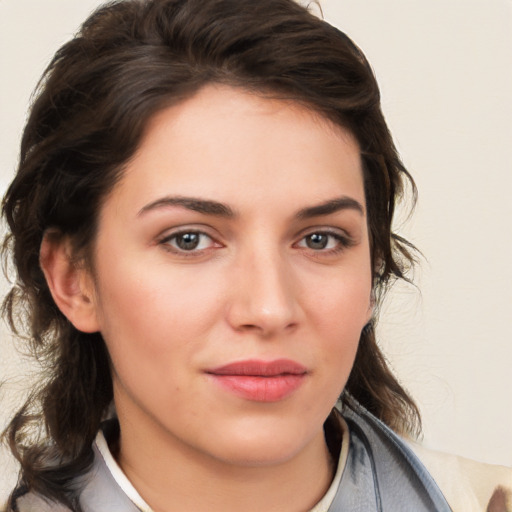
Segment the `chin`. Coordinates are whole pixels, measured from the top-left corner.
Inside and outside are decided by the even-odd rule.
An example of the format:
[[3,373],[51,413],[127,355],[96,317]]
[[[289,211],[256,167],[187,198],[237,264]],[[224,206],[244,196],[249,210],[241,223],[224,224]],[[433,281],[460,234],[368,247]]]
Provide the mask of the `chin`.
[[[298,429],[284,429],[267,427],[247,429],[242,434],[239,430],[226,438],[224,443],[216,445],[219,460],[222,459],[227,463],[238,466],[259,467],[283,464],[291,460],[317,439],[317,435],[307,435],[303,432],[298,432]],[[323,429],[321,429],[321,438],[323,441]]]

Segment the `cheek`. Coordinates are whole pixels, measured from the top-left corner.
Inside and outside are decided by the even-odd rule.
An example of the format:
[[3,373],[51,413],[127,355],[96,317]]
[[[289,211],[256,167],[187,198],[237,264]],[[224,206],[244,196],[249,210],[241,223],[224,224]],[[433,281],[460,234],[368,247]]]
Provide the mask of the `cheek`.
[[164,265],[145,265],[142,269],[133,261],[125,258],[111,266],[112,271],[107,272],[107,265],[102,268],[98,298],[99,323],[116,371],[121,372],[123,367],[129,372],[134,364],[139,369],[145,368],[150,375],[161,367],[167,371],[172,367],[178,368],[193,357],[194,352],[203,345],[207,334],[221,315],[221,286],[225,279],[213,272],[196,272],[192,276],[189,268],[171,269]]
[[154,266],[151,271],[139,269],[139,273],[133,271],[132,266],[119,264],[114,272],[105,273],[101,285],[99,306],[101,331],[112,361],[115,382],[118,387],[117,400],[120,395],[131,396],[150,407],[156,407],[163,402],[171,407],[177,407],[187,383],[185,369],[193,365],[194,354],[203,337],[201,333],[207,330],[208,317],[203,299],[198,298],[195,289],[175,275],[170,283],[165,278],[165,272]]
[[362,330],[372,316],[371,287],[371,273],[367,271],[346,274],[345,276],[331,281],[330,285],[321,293],[316,293],[315,305],[310,307],[314,313],[314,320],[324,344],[323,359],[326,366],[330,368],[334,367],[343,368],[348,377],[357,349]]
[[326,285],[316,290],[311,296],[311,310],[314,310],[318,323],[324,324],[326,328],[350,332],[354,330],[361,330],[371,317],[373,304],[372,299],[371,273],[365,265],[360,268],[354,268],[345,272],[341,275],[333,275]]

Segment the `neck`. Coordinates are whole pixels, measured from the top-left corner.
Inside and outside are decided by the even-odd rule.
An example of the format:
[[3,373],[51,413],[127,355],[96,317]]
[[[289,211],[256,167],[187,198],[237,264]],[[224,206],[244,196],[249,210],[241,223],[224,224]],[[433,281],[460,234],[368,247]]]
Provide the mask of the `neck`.
[[142,426],[132,418],[126,422],[120,414],[121,434],[118,463],[139,493],[155,512],[170,512],[186,510],[215,512],[240,511],[254,512],[263,510],[281,512],[310,509],[322,498],[332,481],[334,465],[326,445],[323,429],[302,449],[287,460],[272,463],[246,464],[232,463],[210,457],[180,442],[167,432],[160,432],[156,429],[134,428]]

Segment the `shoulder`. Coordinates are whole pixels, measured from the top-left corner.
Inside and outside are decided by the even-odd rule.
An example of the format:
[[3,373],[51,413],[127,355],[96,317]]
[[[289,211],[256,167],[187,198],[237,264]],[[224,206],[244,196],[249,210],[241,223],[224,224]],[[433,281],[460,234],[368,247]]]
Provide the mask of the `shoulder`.
[[[69,486],[75,488],[74,497],[78,501],[83,512],[134,512],[151,510],[138,494],[117,464],[109,450],[108,440],[113,441],[119,436],[119,428],[116,420],[104,422],[92,446],[93,458],[91,466],[83,473],[76,475]],[[24,494],[20,491],[14,501],[15,505],[9,512],[73,512],[68,508],[36,493],[29,491]]]
[[417,443],[407,442],[438,484],[454,512],[512,512],[512,468],[482,463],[461,457],[428,449]]

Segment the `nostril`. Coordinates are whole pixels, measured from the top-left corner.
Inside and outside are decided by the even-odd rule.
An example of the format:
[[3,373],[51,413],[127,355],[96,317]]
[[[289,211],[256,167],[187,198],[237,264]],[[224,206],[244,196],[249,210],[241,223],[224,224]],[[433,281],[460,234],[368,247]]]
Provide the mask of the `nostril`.
[[236,331],[243,332],[253,332],[258,334],[263,337],[270,337],[280,333],[289,333],[296,329],[299,323],[295,322],[285,323],[285,324],[277,322],[273,323],[267,322],[261,322],[257,324],[250,323],[242,324],[234,326]]

